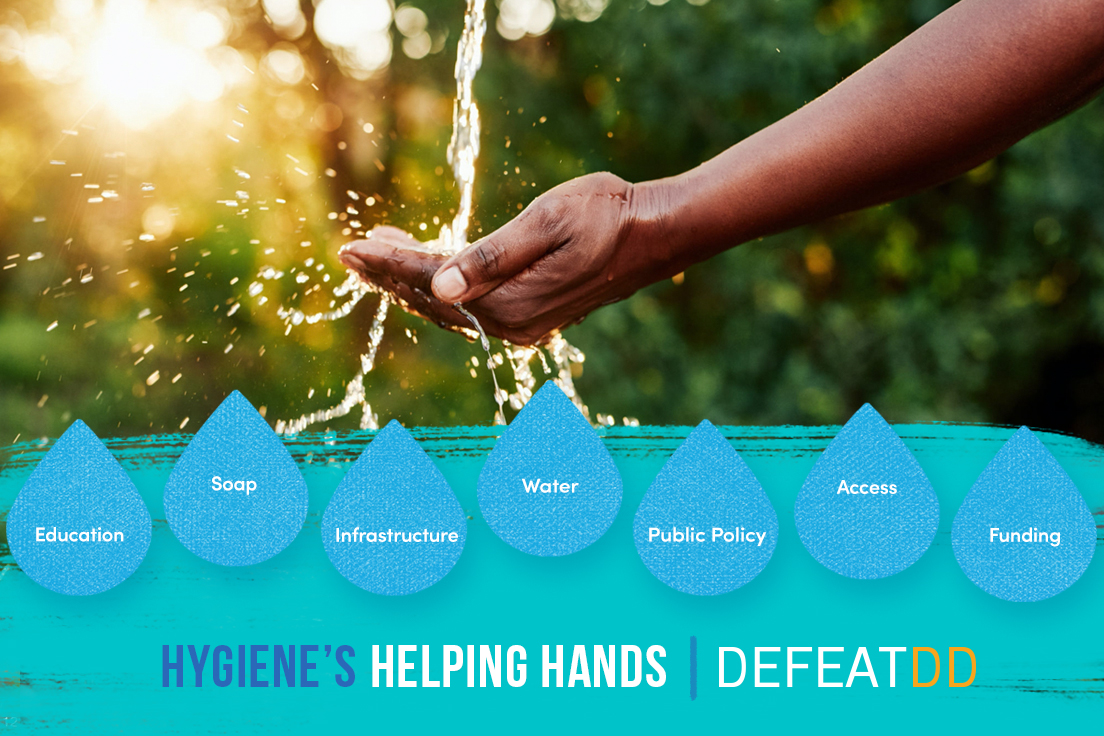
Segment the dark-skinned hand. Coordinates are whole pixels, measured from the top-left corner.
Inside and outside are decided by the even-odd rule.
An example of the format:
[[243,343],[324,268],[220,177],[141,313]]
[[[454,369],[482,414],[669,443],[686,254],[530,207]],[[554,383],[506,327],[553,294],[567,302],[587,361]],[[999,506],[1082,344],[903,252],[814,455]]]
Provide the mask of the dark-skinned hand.
[[365,239],[350,243],[341,250],[340,260],[367,280],[396,295],[408,309],[449,329],[473,327],[453,305],[459,302],[476,317],[487,333],[520,345],[536,344],[556,329],[577,322],[597,307],[625,298],[655,278],[646,272],[638,240],[644,229],[632,185],[609,173],[596,173],[572,180],[543,193],[512,221],[450,259],[426,251],[411,235],[395,227],[377,227]]

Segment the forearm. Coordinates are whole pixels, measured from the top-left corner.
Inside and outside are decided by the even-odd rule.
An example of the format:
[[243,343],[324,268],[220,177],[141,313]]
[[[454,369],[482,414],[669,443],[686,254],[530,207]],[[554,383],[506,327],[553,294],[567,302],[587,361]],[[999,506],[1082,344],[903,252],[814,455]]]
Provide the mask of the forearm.
[[821,97],[700,166],[678,177],[636,185],[633,195],[657,263],[674,272],[742,242],[849,211],[889,201],[959,175],[1090,99],[1104,84],[1104,0],[963,0]]

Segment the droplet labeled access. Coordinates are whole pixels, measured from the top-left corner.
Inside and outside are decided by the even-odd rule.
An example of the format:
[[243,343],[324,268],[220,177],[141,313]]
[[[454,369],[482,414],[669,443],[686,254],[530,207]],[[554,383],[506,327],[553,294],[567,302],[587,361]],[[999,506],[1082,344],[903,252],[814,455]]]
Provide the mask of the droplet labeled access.
[[847,577],[862,579],[878,579],[901,572],[917,561],[930,546],[939,525],[939,503],[930,482],[915,458],[890,426],[870,404],[865,404],[840,430],[810,471],[795,502],[795,521],[800,538],[811,555],[827,568]]

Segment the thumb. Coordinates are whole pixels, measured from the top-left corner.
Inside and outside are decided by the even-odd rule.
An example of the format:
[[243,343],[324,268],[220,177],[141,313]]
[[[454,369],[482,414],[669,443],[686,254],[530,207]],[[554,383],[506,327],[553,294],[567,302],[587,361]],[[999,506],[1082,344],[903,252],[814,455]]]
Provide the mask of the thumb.
[[457,254],[444,263],[432,279],[432,290],[438,299],[449,304],[471,301],[491,291],[555,249],[559,244],[549,233],[556,228],[540,227],[538,222],[549,219],[540,212],[546,208],[538,206],[530,208],[498,230]]

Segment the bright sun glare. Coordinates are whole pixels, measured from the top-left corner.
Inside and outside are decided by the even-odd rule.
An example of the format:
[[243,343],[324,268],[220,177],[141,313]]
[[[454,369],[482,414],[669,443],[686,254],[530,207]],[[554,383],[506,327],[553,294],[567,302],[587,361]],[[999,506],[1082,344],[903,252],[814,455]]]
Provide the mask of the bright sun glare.
[[[247,82],[259,71],[278,84],[295,85],[304,79],[303,61],[292,45],[278,44],[259,60],[228,45],[234,24],[228,11],[217,3],[196,0],[56,0],[54,17],[47,29],[38,29],[21,34],[6,26],[0,26],[0,62],[19,57],[30,72],[43,81],[76,85],[131,128],[145,128],[176,113],[190,102],[209,102],[219,99],[231,88]],[[395,9],[389,0],[317,0],[315,35],[330,49],[344,72],[357,79],[366,79],[388,65],[392,54],[390,31]],[[299,38],[306,28],[297,0],[261,0],[252,6],[254,12],[261,13],[284,39]],[[418,47],[424,56],[431,42],[423,28],[418,28]]]
[[220,45],[226,39],[228,22],[209,11],[185,7],[152,13],[142,0],[110,0],[105,6],[90,36],[91,40],[85,52],[82,74],[84,83],[116,115],[129,126],[142,127],[170,115],[188,100],[213,101],[221,96],[227,81],[208,57],[207,50]]
[[[35,78],[82,91],[92,104],[101,104],[130,129],[146,128],[177,113],[191,103],[209,103],[260,77],[278,85],[295,86],[311,76],[293,43],[309,30],[299,0],[236,0],[233,19],[225,4],[216,0],[54,0],[54,14],[48,24],[26,24],[20,18],[0,24],[0,64],[21,62]],[[330,57],[347,77],[366,81],[390,64],[393,52],[391,25],[403,54],[414,60],[443,51],[448,31],[430,26],[426,13],[410,2],[398,4],[392,0],[315,0],[313,35],[330,51]],[[499,10],[495,26],[502,37],[512,41],[548,32],[557,13],[580,21],[591,22],[601,14],[610,0],[496,0]],[[282,40],[256,58],[233,47],[236,25],[263,19]],[[669,0],[647,0],[661,5]],[[690,0],[698,5],[709,0]]]

